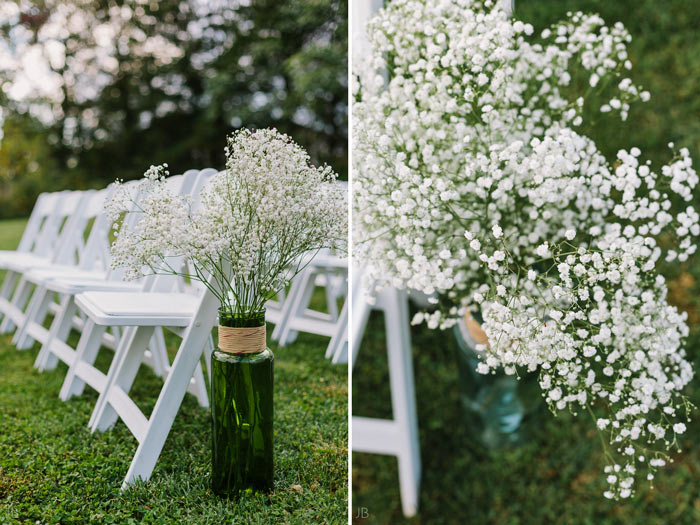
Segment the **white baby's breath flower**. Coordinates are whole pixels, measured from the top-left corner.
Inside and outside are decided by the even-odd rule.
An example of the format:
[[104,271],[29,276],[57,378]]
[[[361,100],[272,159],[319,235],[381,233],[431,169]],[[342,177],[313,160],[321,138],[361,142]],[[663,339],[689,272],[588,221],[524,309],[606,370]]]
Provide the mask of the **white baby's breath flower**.
[[[635,478],[662,465],[658,462],[670,445],[665,409],[670,407],[676,420],[684,404],[681,391],[694,375],[682,346],[688,331],[685,314],[668,305],[666,282],[656,273],[659,260],[685,260],[696,251],[694,236],[700,235],[700,219],[692,204],[698,178],[687,150],[681,149],[670,163],[654,170],[635,146],[608,160],[594,141],[582,133],[597,107],[605,119],[627,119],[632,101],[649,99],[649,94],[633,83],[627,49],[631,37],[622,24],[607,25],[598,15],[572,13],[530,41],[527,25],[505,14],[496,1],[391,0],[368,26],[371,53],[358,67],[358,101],[354,106],[354,171],[353,190],[355,253],[373,280],[440,296],[437,312],[421,318],[428,326],[443,327],[478,305],[490,343],[478,349],[487,356],[479,372],[540,370],[540,386],[551,409],[593,414],[598,430],[612,443],[608,498],[632,497]],[[573,78],[589,79],[585,94],[568,99]],[[687,209],[676,209],[674,202],[687,202]]]
[[[124,268],[127,277],[136,278],[149,273],[184,273],[205,283],[229,312],[243,314],[262,310],[266,301],[276,295],[303,266],[305,257],[323,248],[344,249],[347,229],[346,192],[335,183],[335,175],[329,167],[317,168],[311,165],[308,154],[287,136],[269,128],[253,132],[243,129],[229,137],[226,149],[227,171],[211,177],[202,191],[198,207],[194,208],[188,198],[172,194],[167,188],[165,167],[150,167],[138,188],[138,220],[134,227],[120,230],[112,247],[113,267]],[[118,191],[109,207],[124,211],[126,202],[131,203],[135,197]],[[216,275],[217,287],[205,280],[205,275]],[[191,262],[192,267],[180,268],[182,257]]]

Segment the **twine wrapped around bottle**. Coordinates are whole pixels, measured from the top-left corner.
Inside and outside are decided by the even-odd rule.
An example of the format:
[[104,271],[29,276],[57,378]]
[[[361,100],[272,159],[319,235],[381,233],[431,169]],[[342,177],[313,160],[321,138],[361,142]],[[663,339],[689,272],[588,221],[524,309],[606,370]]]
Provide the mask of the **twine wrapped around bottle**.
[[468,332],[471,337],[475,343],[480,344],[488,345],[488,337],[485,332],[482,328],[480,323],[475,320],[468,311],[465,315],[465,324]]
[[266,347],[266,325],[255,327],[231,327],[218,325],[218,348],[224,352],[238,354],[245,354],[258,353],[264,351]]

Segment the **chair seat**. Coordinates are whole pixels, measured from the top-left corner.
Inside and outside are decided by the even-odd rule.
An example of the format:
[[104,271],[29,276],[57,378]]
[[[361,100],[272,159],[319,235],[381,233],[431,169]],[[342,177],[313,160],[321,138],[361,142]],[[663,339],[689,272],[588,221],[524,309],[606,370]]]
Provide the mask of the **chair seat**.
[[48,258],[42,257],[29,253],[13,251],[0,251],[0,268],[15,271],[22,272],[28,269],[39,266],[45,266],[50,264],[50,260]]
[[187,326],[197,310],[201,298],[193,295],[182,293],[154,293],[132,292],[96,291],[88,291],[76,295],[75,302],[96,324],[112,326]]
[[136,292],[141,290],[142,285],[139,283],[135,283],[119,281],[107,281],[103,279],[83,278],[71,276],[57,277],[45,280],[44,284],[47,289],[58,293],[75,295],[82,292],[93,291],[127,291]]
[[24,278],[30,282],[39,284],[55,278],[84,279],[90,279],[96,281],[104,281],[106,278],[106,271],[81,270],[73,266],[59,265],[49,266],[34,267],[24,273]]

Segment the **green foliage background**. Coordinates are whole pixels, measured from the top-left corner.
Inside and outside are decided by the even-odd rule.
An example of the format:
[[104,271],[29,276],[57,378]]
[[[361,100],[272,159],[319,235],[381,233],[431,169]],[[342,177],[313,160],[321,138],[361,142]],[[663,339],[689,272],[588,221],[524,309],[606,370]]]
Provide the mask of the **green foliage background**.
[[[166,65],[135,51],[140,43],[132,39],[127,42],[127,52],[118,52],[119,72],[95,100],[81,101],[66,84],[61,109],[62,117],[46,127],[31,116],[21,104],[14,103],[4,93],[10,72],[0,70],[0,103],[4,111],[3,137],[0,141],[0,218],[27,215],[39,191],[101,187],[117,178],[130,179],[139,177],[151,164],[168,163],[172,174],[192,168],[223,167],[225,136],[238,127],[274,127],[290,135],[310,152],[313,162],[330,164],[342,179],[347,179],[347,0],[255,0],[222,4],[232,17],[212,17],[201,34],[194,35],[189,28],[202,22],[188,0],[165,0],[147,3],[132,0],[85,1],[80,3],[98,21],[108,21],[110,8],[117,6],[143,7],[146,16],[132,18],[130,23],[147,35],[159,35],[182,50],[182,56]],[[40,31],[43,16],[65,0],[34,0],[29,4],[17,1],[27,15],[22,22],[33,31]],[[69,58],[95,43],[90,28],[83,33],[69,35],[64,40]],[[97,126],[84,125],[85,112],[98,117]],[[0,38],[8,39],[13,27],[0,25]],[[78,123],[68,142],[65,133],[74,118]],[[157,109],[165,104],[175,108],[159,118]],[[178,89],[169,88],[168,78],[182,79]],[[216,57],[201,66],[201,57],[209,54]]]
[[[530,434],[526,445],[494,453],[484,449],[476,442],[459,404],[456,359],[457,347],[450,332],[433,331],[417,326],[412,331],[414,364],[423,473],[418,516],[405,520],[400,509],[397,463],[393,457],[353,453],[353,516],[364,506],[370,517],[354,522],[380,524],[551,524],[700,524],[700,426],[697,411],[672,465],[660,470],[652,488],[642,482],[635,501],[613,502],[603,499],[602,450],[592,423],[585,417],[575,418],[566,412],[554,417],[543,406],[526,427]],[[597,12],[610,24],[621,20],[633,35],[628,51],[634,67],[630,77],[651,92],[651,101],[633,106],[627,123],[600,122],[584,131],[594,137],[600,149],[612,160],[619,149],[637,146],[657,169],[672,157],[666,143],[673,140],[677,148],[688,147],[698,169],[700,162],[700,35],[697,22],[700,18],[700,3],[694,0],[515,0],[515,16],[534,25],[537,31],[566,16],[567,11]],[[353,373],[353,415],[391,417],[383,323],[379,316],[371,317]],[[670,283],[670,300],[688,312],[691,332],[687,348],[696,371],[700,371],[700,316],[698,308],[700,268],[696,259],[663,270]],[[700,381],[696,377],[685,393],[700,406]]]

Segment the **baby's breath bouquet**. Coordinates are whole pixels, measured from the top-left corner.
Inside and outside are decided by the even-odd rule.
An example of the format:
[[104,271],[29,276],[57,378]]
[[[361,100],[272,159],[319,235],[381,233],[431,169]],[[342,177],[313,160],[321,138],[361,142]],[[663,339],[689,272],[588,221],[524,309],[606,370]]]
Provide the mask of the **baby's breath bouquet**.
[[697,212],[688,204],[677,210],[672,203],[690,201],[698,180],[687,149],[681,149],[657,172],[635,147],[620,151],[611,163],[581,130],[584,119],[627,118],[631,103],[651,97],[626,75],[632,67],[625,48],[631,37],[620,23],[609,28],[599,16],[576,13],[536,36],[531,26],[510,18],[491,0],[393,0],[371,21],[368,32],[372,51],[355,81],[354,132],[354,232],[356,256],[368,266],[366,276],[371,282],[413,289],[435,296],[436,310],[417,314],[414,320],[435,328],[451,327],[468,312],[480,310],[489,344],[477,348],[486,355],[478,372],[537,370],[544,397],[552,409],[590,413],[605,440],[608,498],[631,497],[635,480],[642,472],[649,480],[668,459],[667,450],[676,447],[691,405],[680,392],[694,375],[682,345],[688,331],[685,314],[668,305],[665,279],[656,272],[658,261],[685,261],[696,249],[692,238],[700,232]]
[[[137,278],[149,273],[185,274],[206,284],[219,300],[222,308],[232,314],[242,316],[260,311],[267,300],[273,298],[317,251],[324,248],[344,249],[347,233],[347,199],[345,190],[335,183],[336,176],[329,167],[318,168],[311,165],[308,154],[287,136],[270,129],[254,131],[243,129],[229,137],[226,149],[226,171],[213,176],[204,187],[196,207],[187,196],[174,195],[166,185],[167,165],[150,168],[139,185],[119,191],[109,205],[114,218],[136,204],[140,217],[133,228],[120,230],[112,247],[113,267],[124,268],[127,278]],[[175,266],[183,257],[191,263],[185,266]]]

